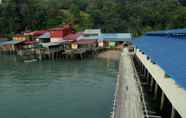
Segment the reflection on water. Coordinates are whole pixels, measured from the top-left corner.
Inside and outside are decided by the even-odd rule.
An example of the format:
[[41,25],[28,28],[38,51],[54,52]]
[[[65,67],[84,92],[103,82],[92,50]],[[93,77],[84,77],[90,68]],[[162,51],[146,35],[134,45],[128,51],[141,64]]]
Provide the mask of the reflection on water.
[[47,61],[32,63],[27,63],[17,62],[17,59],[13,56],[9,57],[5,56],[0,56],[0,117],[3,118],[109,118],[112,110],[112,104],[115,82],[117,67],[116,62],[94,59],[84,60],[80,61],[76,60],[70,61],[59,60],[53,61]]

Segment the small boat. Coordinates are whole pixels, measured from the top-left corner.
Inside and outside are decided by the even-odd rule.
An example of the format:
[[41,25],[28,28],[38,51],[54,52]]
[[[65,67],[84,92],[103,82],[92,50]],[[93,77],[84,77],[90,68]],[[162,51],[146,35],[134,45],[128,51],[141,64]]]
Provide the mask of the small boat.
[[29,63],[39,61],[36,59],[33,59],[29,60],[24,60],[24,63]]

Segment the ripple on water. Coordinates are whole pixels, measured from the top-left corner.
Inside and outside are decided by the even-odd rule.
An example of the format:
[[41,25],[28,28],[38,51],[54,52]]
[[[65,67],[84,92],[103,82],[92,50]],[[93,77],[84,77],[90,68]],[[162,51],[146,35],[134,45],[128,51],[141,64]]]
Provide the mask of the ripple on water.
[[69,118],[108,118],[112,109],[112,102],[114,91],[115,81],[117,69],[117,64],[114,62],[96,59],[85,60],[81,61],[54,61],[56,62],[45,61],[37,63],[31,63],[27,64],[19,62],[11,62],[11,59],[8,61],[0,61],[0,107],[0,116],[6,118],[62,118],[60,117]]

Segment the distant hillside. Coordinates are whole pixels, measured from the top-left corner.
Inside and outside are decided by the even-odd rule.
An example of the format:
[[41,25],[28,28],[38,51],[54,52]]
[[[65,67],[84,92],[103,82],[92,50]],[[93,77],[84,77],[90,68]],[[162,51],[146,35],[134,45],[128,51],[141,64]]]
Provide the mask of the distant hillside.
[[64,24],[69,23],[73,24],[76,30],[79,31],[88,28],[102,28],[104,32],[131,32],[135,34],[135,35],[139,35],[147,31],[166,29],[175,28],[181,28],[186,27],[186,6],[184,6],[185,0],[180,0],[181,4],[176,0],[39,0],[4,0],[4,3],[0,5],[0,34],[7,34],[9,35],[21,32],[22,31],[29,30],[44,29]]

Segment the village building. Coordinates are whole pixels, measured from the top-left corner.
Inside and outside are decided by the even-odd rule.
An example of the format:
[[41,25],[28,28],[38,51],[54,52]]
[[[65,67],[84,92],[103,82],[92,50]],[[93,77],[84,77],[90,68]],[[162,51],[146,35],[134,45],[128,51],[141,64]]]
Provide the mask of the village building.
[[54,28],[49,30],[51,38],[50,41],[53,42],[60,42],[65,39],[64,38],[64,37],[72,33],[74,33],[74,29],[69,25],[64,25],[66,26]]
[[82,36],[79,37],[78,40],[98,40],[100,35],[101,35],[101,29],[88,29],[84,31]]
[[76,33],[68,35],[64,38],[65,42],[68,42],[70,44],[70,48],[73,49],[87,49],[88,50],[89,49],[96,48],[97,44],[97,40],[93,39],[88,39],[90,38],[87,39],[83,38],[85,39],[81,38],[85,35],[83,34],[85,33],[79,32],[77,33]]
[[49,43],[50,41],[50,37],[51,37],[49,32],[47,32],[41,35],[42,36],[37,37],[36,41],[40,43]]
[[68,36],[64,37],[65,45],[65,49],[68,49],[66,50],[71,49],[78,49],[78,44],[76,43],[79,37],[82,36],[83,33],[81,32],[76,32],[78,33],[74,33],[67,35]]
[[121,45],[119,44],[127,43],[125,42],[131,41],[132,37],[131,33],[102,33],[99,38],[98,44],[100,47],[113,48],[119,46]]
[[47,30],[39,30],[37,31],[30,32],[26,32],[25,31],[24,36],[26,36],[31,40],[33,40],[47,32],[49,31]]
[[19,48],[19,44],[23,41],[9,40],[11,41],[4,41],[0,43],[0,51],[2,52],[15,53],[17,48]]
[[13,35],[13,40],[20,41],[24,41],[28,38],[24,35],[22,34],[18,34],[14,36]]

